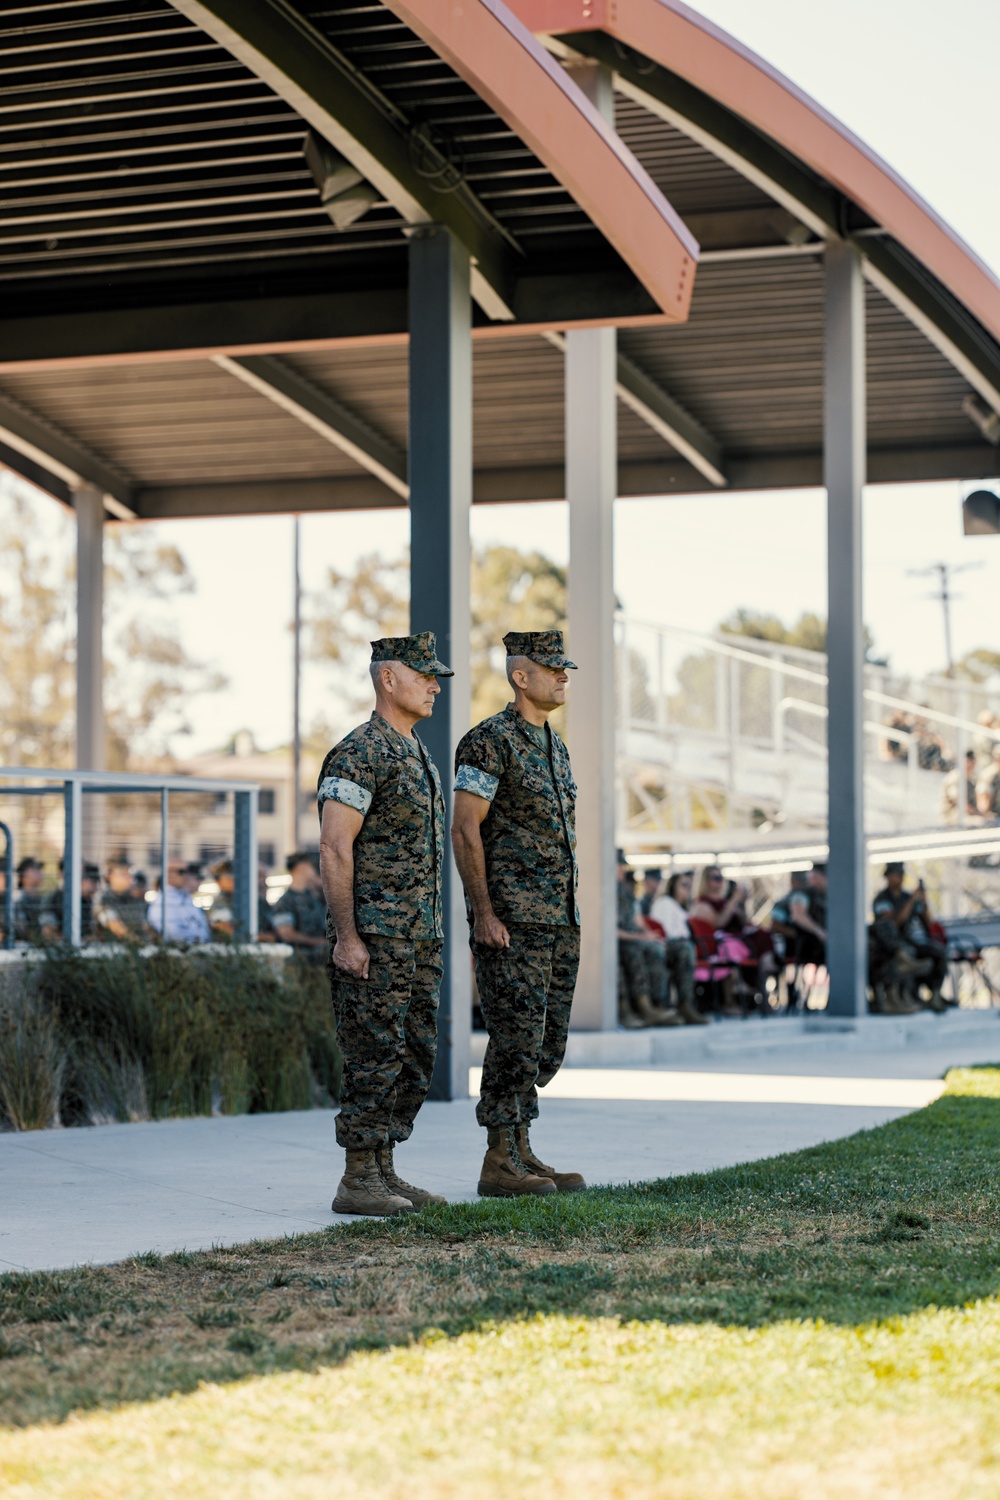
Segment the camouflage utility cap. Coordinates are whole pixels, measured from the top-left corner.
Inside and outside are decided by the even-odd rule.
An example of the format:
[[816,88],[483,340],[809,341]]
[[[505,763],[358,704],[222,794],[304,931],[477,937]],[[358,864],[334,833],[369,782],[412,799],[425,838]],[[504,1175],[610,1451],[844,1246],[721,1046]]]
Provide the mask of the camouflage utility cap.
[[435,633],[428,631],[409,636],[382,638],[371,642],[373,663],[397,661],[423,674],[450,677],[455,673],[437,658]]
[[562,631],[555,630],[532,632],[510,632],[502,639],[509,657],[522,656],[549,668],[577,670],[577,666],[565,655]]

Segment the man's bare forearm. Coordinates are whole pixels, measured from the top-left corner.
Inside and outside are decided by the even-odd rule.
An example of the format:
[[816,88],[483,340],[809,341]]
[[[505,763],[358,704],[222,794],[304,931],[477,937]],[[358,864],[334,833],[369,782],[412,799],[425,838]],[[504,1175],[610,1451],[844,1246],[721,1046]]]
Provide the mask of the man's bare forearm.
[[342,844],[325,844],[321,841],[320,852],[321,877],[327,904],[338,939],[351,939],[357,936],[354,903],[354,867],[353,844],[345,848]]
[[485,855],[479,826],[472,829],[455,825],[452,831],[453,850],[457,867],[474,914],[478,918],[493,916],[493,909],[487,881]]

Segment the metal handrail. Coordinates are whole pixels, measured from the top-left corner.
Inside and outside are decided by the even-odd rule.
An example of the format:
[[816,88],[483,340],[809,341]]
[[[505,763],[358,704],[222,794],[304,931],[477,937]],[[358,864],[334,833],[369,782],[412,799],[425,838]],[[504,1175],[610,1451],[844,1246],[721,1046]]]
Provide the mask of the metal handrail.
[[3,864],[4,876],[4,897],[3,901],[4,919],[4,935],[3,948],[9,950],[14,947],[13,914],[13,870],[14,856],[12,831],[6,823],[0,821],[0,828],[5,838],[5,844]]
[[[779,651],[823,661],[823,653],[809,652],[803,649],[765,641],[759,642],[759,649],[732,645],[717,638],[673,626],[667,627],[621,614],[619,621],[627,629],[634,627],[652,630],[662,635],[666,634],[684,637],[698,643],[706,651],[734,660],[742,661],[766,671],[813,682],[822,686],[828,686],[828,673],[818,670],[810,670],[783,659],[774,659]],[[874,689],[865,688],[862,695],[869,701],[899,709],[925,719],[976,734],[982,733],[982,726],[975,722],[916,702],[881,693]],[[740,636],[734,640],[747,640]]]
[[259,785],[251,782],[169,775],[99,772],[87,770],[0,766],[0,784],[15,779],[50,783],[46,786],[0,786],[0,795],[39,796],[61,790],[65,810],[63,914],[63,939],[73,946],[81,945],[82,875],[82,801],[85,794],[159,793],[161,806],[161,889],[163,935],[166,939],[169,792],[233,794],[234,803],[233,865],[234,883],[234,934],[242,941],[254,941],[257,936],[257,810]]

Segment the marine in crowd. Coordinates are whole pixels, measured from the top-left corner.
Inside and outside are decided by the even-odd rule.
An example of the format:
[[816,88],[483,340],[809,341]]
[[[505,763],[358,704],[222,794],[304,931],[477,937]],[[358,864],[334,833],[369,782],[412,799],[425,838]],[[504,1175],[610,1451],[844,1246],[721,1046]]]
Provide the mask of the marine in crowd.
[[270,911],[270,922],[278,941],[291,945],[299,958],[312,963],[328,962],[327,909],[322,890],[322,883],[312,855],[304,851],[296,851],[286,859],[286,868],[290,876],[290,883]]
[[432,714],[440,678],[454,675],[437,657],[435,635],[426,633],[373,641],[370,670],[376,694],[374,713],[327,753],[318,783],[321,871],[328,909],[333,1002],[344,1067],[336,1137],[346,1153],[346,1169],[331,1206],[335,1212],[387,1216],[411,1211],[445,1200],[398,1177],[393,1148],[408,1139],[428,1089],[435,1059],[437,1013],[443,969],[442,877],[445,854],[445,810],[438,771],[413,729]]
[[578,1190],[586,1185],[578,1172],[560,1172],[540,1161],[532,1150],[528,1130],[538,1114],[537,1088],[550,1082],[563,1062],[580,953],[575,822],[576,789],[567,748],[548,720],[565,701],[569,670],[577,669],[564,653],[562,632],[509,632],[504,638],[513,702],[462,737],[457,750],[452,838],[456,862],[465,887],[477,984],[488,1035],[476,1120],[488,1131],[488,1146],[478,1185],[480,1195],[505,1197]]
[[620,973],[619,1016],[622,1025],[629,1028],[651,1025],[681,1025],[682,1018],[676,1007],[669,1004],[669,982],[665,944],[655,940],[639,919],[641,909],[636,894],[634,873],[620,849],[617,856],[617,932]]

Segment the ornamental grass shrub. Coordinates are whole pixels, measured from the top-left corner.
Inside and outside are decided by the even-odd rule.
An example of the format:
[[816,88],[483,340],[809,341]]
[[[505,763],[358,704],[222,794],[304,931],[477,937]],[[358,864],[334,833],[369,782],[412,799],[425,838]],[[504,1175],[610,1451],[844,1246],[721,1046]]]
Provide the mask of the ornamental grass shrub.
[[53,948],[27,967],[7,971],[0,982],[0,1115],[7,1126],[24,1129],[211,1114],[277,1111],[331,1105],[339,1094],[340,1066],[326,971],[291,960],[280,966],[249,954],[184,951],[86,953]]

